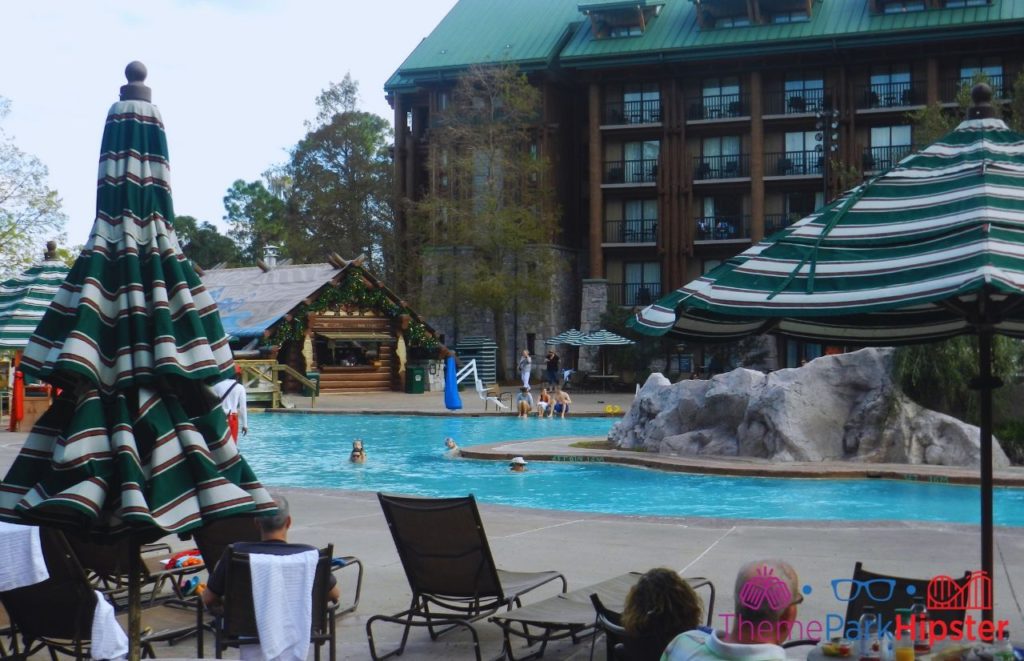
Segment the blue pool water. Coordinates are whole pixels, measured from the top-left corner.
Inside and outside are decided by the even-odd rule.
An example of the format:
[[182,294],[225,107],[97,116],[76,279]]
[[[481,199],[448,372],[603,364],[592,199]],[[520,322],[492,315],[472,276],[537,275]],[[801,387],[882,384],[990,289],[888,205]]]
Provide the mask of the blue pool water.
[[[463,447],[492,442],[562,436],[605,436],[614,420],[606,418],[522,419],[511,417],[446,417],[371,415],[265,415],[251,416],[249,435],[239,440],[243,453],[265,485],[381,491],[436,497],[473,494],[482,502],[537,508],[619,514],[774,519],[851,520],[905,520],[978,523],[980,506],[977,487],[884,480],[856,480],[729,477],[675,473],[598,463],[530,462],[528,473],[511,473],[503,463],[463,459],[450,460],[443,457],[443,439],[450,435]],[[1024,489],[996,489],[995,522],[1001,525],[1024,526]],[[352,438],[363,438],[367,451],[367,463],[359,466],[347,462]]]

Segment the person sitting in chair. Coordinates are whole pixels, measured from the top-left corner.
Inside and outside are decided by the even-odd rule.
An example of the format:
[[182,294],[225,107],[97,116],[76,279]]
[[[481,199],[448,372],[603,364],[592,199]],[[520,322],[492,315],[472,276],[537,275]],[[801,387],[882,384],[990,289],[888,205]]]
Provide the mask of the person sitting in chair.
[[352,443],[352,449],[350,455],[350,462],[360,464],[365,463],[366,455],[362,439],[356,438]]
[[515,406],[518,412],[519,417],[527,417],[530,411],[532,411],[534,407],[534,402],[532,396],[529,392],[528,387],[523,386],[517,394],[515,400]]
[[674,637],[681,633],[699,628],[702,620],[703,602],[690,585],[673,570],[665,568],[656,568],[645,572],[627,594],[622,615],[622,624],[627,634],[643,647],[655,651],[658,657]]
[[[314,547],[304,544],[294,544],[287,541],[288,531],[292,523],[288,501],[281,494],[271,494],[277,508],[277,514],[257,517],[255,520],[260,532],[261,542],[237,542],[229,546],[238,553],[277,555],[288,555],[318,550]],[[221,559],[211,573],[207,587],[202,593],[202,601],[210,612],[218,613],[222,605],[222,599],[226,585],[227,563]],[[340,589],[332,573],[329,577],[330,588],[327,596],[330,601],[337,602],[340,597]]]

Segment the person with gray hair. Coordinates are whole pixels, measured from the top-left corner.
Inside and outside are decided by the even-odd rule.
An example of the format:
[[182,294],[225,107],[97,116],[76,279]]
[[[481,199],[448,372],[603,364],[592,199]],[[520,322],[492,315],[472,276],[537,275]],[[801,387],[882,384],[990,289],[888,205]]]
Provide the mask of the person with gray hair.
[[[287,538],[288,531],[292,524],[289,504],[286,498],[278,493],[271,493],[278,511],[274,514],[264,515],[255,518],[255,524],[260,532],[261,542],[237,542],[230,545],[233,550],[238,553],[280,555],[289,555],[317,549],[310,545],[288,543]],[[207,587],[202,593],[202,599],[206,607],[213,612],[218,612],[222,602],[222,596],[225,590],[227,566],[222,558],[211,573]],[[329,577],[330,589],[327,598],[336,603],[340,596],[340,590],[333,573]]]
[[709,631],[698,629],[679,634],[668,646],[662,656],[662,661],[700,661],[713,659],[771,661],[784,661],[787,655],[781,645],[788,638],[796,620],[797,607],[803,600],[796,571],[791,565],[781,560],[768,559],[750,562],[741,567],[737,575],[735,589],[735,608],[733,613],[721,615],[725,629]]

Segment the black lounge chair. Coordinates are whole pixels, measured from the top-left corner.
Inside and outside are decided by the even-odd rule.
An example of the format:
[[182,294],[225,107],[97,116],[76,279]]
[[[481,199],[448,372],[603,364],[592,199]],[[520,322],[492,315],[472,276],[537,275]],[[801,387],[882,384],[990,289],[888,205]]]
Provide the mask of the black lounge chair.
[[[253,514],[216,519],[193,531],[192,536],[207,568],[212,572],[230,544],[238,542],[255,542],[261,540]],[[356,556],[343,556],[332,560],[332,571],[336,572],[354,566],[358,572],[355,579],[354,596],[351,602],[343,608],[339,607],[334,611],[336,618],[351,612],[357,608],[360,599],[363,574],[363,565]],[[348,600],[343,589],[343,600]]]
[[[214,649],[216,658],[221,658],[224,648],[259,642],[259,633],[253,601],[249,554],[236,552],[228,545],[223,561],[228,563],[225,576],[225,592],[223,596],[223,611],[215,620],[214,630],[215,640]],[[321,648],[326,642],[330,661],[336,661],[336,644],[335,607],[328,599],[330,570],[333,546],[329,545],[320,550],[312,590],[312,614],[310,640],[314,647],[314,656],[317,661],[321,659]]]
[[[560,580],[562,593],[568,588],[564,576],[554,571],[523,573],[502,570],[495,566],[474,497],[432,499],[394,496],[378,493],[379,499],[412,592],[410,607],[394,615],[377,614],[368,619],[366,627],[371,655],[374,661],[403,653],[412,627],[426,627],[433,641],[442,633],[458,627],[470,631],[477,661],[481,659],[479,638],[473,623],[504,609],[520,606],[523,595],[547,583]],[[404,626],[400,647],[383,655],[378,654],[373,635],[373,625],[379,621]]]
[[[64,535],[55,529],[40,528],[40,541],[49,576],[46,581],[0,593],[0,599],[21,642],[20,658],[28,658],[45,648],[55,659],[58,652],[79,659],[89,659],[92,624],[98,597]],[[143,656],[154,657],[153,642],[173,641],[197,632],[197,655],[201,657],[203,642],[197,603],[172,604],[164,602],[156,607],[143,609],[142,616],[143,635],[141,639]],[[126,624],[127,612],[117,617],[123,628]]]

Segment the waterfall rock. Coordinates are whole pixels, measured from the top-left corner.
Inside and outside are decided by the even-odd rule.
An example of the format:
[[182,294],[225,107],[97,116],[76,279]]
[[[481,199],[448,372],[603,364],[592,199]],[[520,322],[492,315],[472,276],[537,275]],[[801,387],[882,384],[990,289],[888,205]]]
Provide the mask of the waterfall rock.
[[[638,448],[666,454],[754,457],[782,461],[810,461],[843,460],[873,463],[903,463],[978,467],[980,455],[979,428],[920,406],[906,396],[892,378],[893,350],[870,348],[844,354],[820,357],[799,368],[779,370],[768,374],[741,368],[704,380],[687,380],[673,384],[661,374],[652,374],[643,385],[626,415],[612,428],[608,438],[622,448]],[[1011,465],[995,438],[992,457],[997,468]]]

